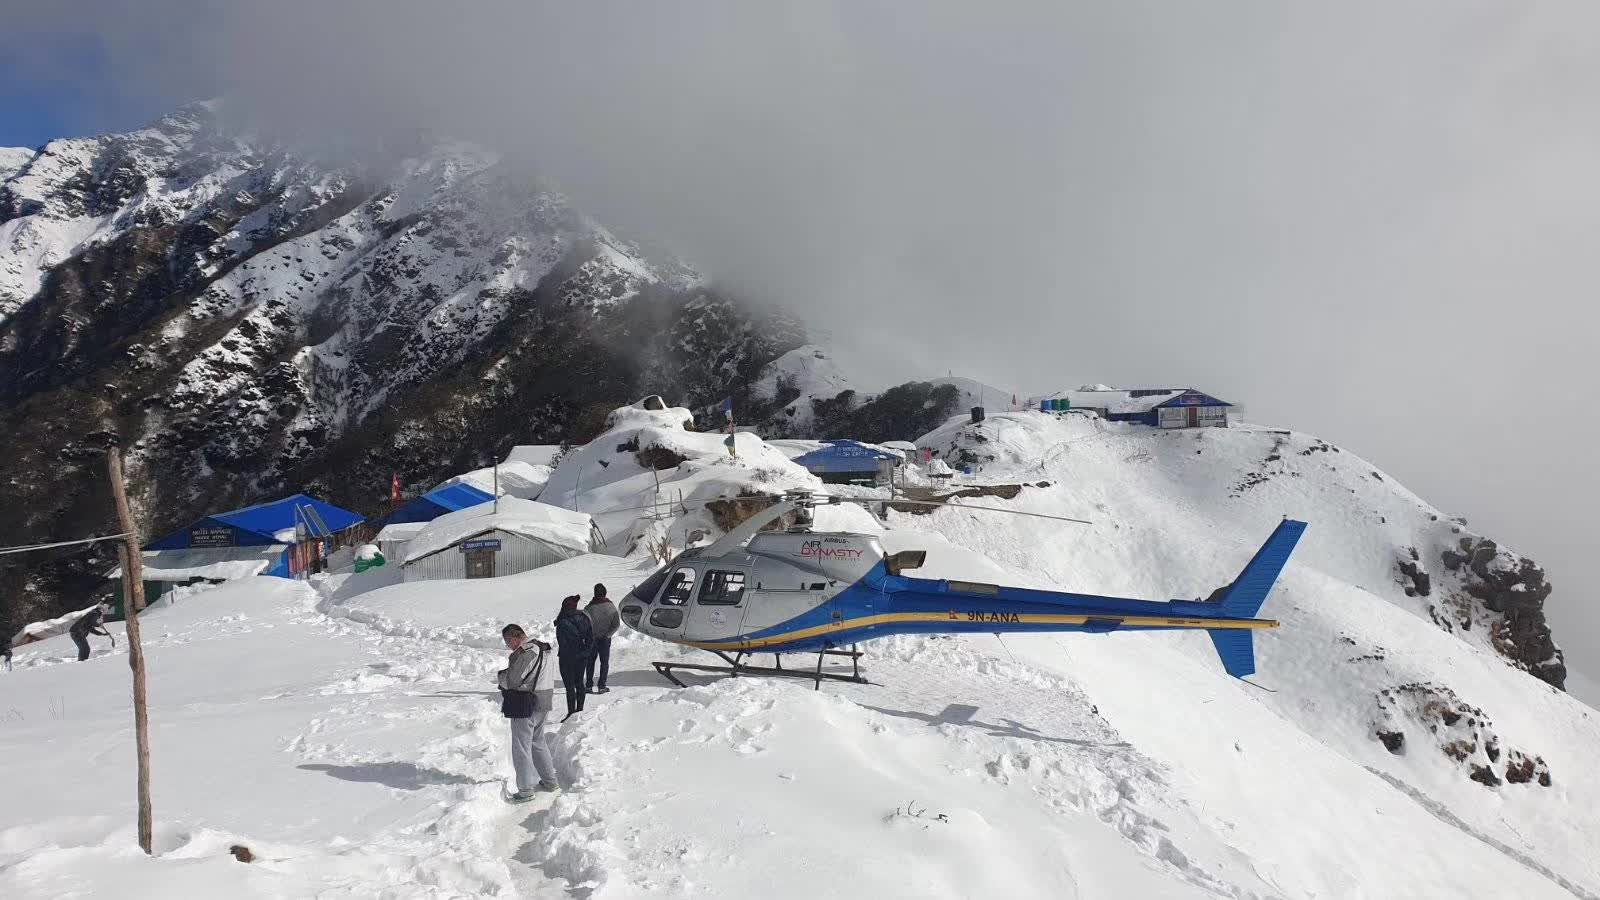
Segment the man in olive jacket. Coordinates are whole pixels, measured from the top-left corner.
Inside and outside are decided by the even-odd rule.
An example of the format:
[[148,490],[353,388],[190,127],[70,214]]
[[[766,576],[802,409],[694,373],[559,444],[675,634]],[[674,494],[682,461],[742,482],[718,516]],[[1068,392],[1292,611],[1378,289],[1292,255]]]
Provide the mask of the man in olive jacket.
[[[591,621],[594,649],[586,664],[585,671],[586,691],[593,693],[605,693],[609,691],[607,685],[611,639],[620,628],[620,615],[615,605],[608,597],[605,585],[597,583],[594,587],[594,596],[584,610]],[[598,687],[595,676],[597,661],[599,668]]]
[[[513,802],[525,802],[534,798],[536,792],[556,791],[558,786],[554,765],[544,735],[544,725],[553,706],[554,661],[550,659],[550,645],[529,638],[518,624],[509,624],[503,630],[503,640],[511,651],[507,668],[497,672],[497,682],[502,694],[502,714],[510,720],[512,740],[511,751],[517,790],[510,798]],[[535,770],[539,781],[534,783]]]

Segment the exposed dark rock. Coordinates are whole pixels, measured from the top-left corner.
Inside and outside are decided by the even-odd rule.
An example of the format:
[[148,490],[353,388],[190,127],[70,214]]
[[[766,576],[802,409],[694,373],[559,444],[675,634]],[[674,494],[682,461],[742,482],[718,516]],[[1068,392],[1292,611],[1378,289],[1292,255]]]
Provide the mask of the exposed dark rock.
[[[1495,541],[1483,537],[1462,536],[1454,549],[1448,548],[1441,553],[1442,564],[1459,580],[1460,591],[1490,612],[1498,614],[1489,624],[1492,643],[1496,650],[1522,668],[1555,687],[1564,688],[1566,673],[1563,655],[1556,646],[1545,616],[1544,605],[1553,590],[1542,569],[1527,557],[1516,557],[1502,550]],[[1465,606],[1466,598],[1458,598],[1458,605]]]
[[1469,777],[1473,780],[1490,787],[1497,787],[1503,782],[1490,767],[1476,764],[1472,764]]
[[[716,526],[724,531],[729,531],[757,513],[768,508],[773,502],[771,498],[751,491],[742,491],[738,497],[712,501],[706,504],[706,508]],[[791,512],[762,529],[764,531],[782,530],[794,524],[795,516]]]
[[1542,757],[1531,757],[1517,750],[1512,750],[1509,754],[1505,772],[1505,781],[1512,784],[1527,784],[1535,781],[1542,786],[1549,787],[1552,782],[1547,765]]
[[[1414,559],[1401,559],[1396,561],[1396,567],[1400,574],[1400,581],[1407,596],[1419,596],[1426,597],[1430,595],[1432,588],[1432,580],[1430,575],[1420,567]],[[1413,547],[1412,554],[1416,552]]]
[[[854,391],[846,391],[829,401],[813,401],[814,424],[812,436],[821,439],[850,438],[874,442],[914,439],[942,424],[953,415],[961,393],[953,384],[938,385],[923,382],[909,382],[891,388],[858,406]],[[777,429],[774,434],[782,437],[782,429]],[[979,433],[974,433],[981,440],[988,440]]]
[[658,470],[665,470],[674,469],[688,458],[668,448],[655,445],[638,450],[634,455],[641,466]]
[[[1428,683],[1411,683],[1383,690],[1376,696],[1378,711],[1373,733],[1392,754],[1404,746],[1406,726],[1421,726],[1427,729],[1427,739],[1436,742],[1442,754],[1465,768],[1468,778],[1490,787],[1503,783],[1497,769],[1502,755],[1501,742],[1488,716],[1481,710],[1466,704],[1449,687]],[[1548,767],[1542,759],[1511,748],[1504,769],[1504,781],[1517,784],[1538,780],[1543,784],[1549,781]]]
[[[993,484],[965,487],[955,491],[941,492],[937,489],[914,486],[906,486],[901,493],[909,500],[916,500],[934,503],[947,503],[959,498],[992,497],[1009,500],[1018,497],[1025,485],[1019,484]],[[918,504],[902,504],[909,508],[901,509],[901,505],[890,503],[890,507],[900,511],[924,514],[939,508]]]

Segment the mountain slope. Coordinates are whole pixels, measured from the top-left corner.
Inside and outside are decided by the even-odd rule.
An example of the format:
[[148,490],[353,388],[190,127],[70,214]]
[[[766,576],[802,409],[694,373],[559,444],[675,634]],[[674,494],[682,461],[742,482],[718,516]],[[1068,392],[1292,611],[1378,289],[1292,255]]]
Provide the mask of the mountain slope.
[[[1543,618],[1544,574],[1500,548],[1481,567],[1489,581],[1459,559],[1461,545],[1487,542],[1352,454],[1304,434],[1251,427],[1173,432],[1100,422],[1088,416],[1002,413],[977,426],[958,419],[918,441],[945,453],[964,454],[984,465],[981,481],[1033,482],[1013,503],[980,502],[1094,520],[1095,526],[1039,528],[1037,522],[943,510],[919,519],[952,541],[997,561],[996,576],[1044,586],[1134,596],[1203,597],[1228,580],[1282,515],[1312,523],[1264,613],[1284,623],[1258,640],[1259,682],[1274,693],[1233,682],[1220,674],[1210,642],[1198,636],[1114,636],[1102,642],[1023,637],[1005,640],[1017,655],[1073,678],[1104,703],[1108,720],[1153,754],[1176,765],[1200,746],[1238,746],[1238,765],[1259,764],[1258,743],[1278,734],[1308,735],[1347,764],[1378,774],[1439,818],[1503,856],[1534,867],[1580,896],[1597,896],[1600,868],[1580,847],[1600,831],[1592,811],[1600,800],[1586,760],[1600,741],[1600,722],[1588,708],[1558,690],[1566,672]],[[1301,811],[1260,808],[1197,769],[1194,785],[1222,815],[1253,825],[1257,839],[1277,845],[1305,824]],[[1244,730],[1200,712],[1223,698],[1267,711]],[[1524,606],[1499,606],[1499,579],[1515,576]],[[1429,576],[1429,591],[1419,590],[1417,572]]]
[[[563,196],[480,148],[448,142],[423,143],[375,164],[322,158],[234,129],[218,103],[192,105],[135,133],[50,142],[0,187],[0,416],[11,451],[0,463],[0,541],[22,543],[103,531],[109,509],[99,485],[99,448],[117,438],[127,447],[136,508],[152,536],[212,510],[306,487],[362,511],[377,512],[394,472],[411,491],[480,465],[516,444],[584,440],[619,399],[657,391],[708,403],[802,340],[798,325],[779,314],[750,312],[710,289],[676,259],[654,260],[575,210]],[[0,566],[0,590],[35,608],[92,589],[111,559],[92,550],[59,556],[32,572]]]
[[[1025,411],[999,414],[977,426],[958,418],[918,440],[954,462],[977,465],[986,479],[1053,480],[1049,493],[1072,501],[1089,518],[1106,520],[1114,533],[1123,517],[1151,523],[1186,515],[1239,531],[1252,522],[1264,534],[1278,517],[1334,516],[1296,557],[1315,560],[1323,570],[1379,596],[1560,688],[1566,669],[1544,618],[1543,604],[1551,589],[1536,563],[1505,550],[1419,498],[1370,463],[1327,442],[1305,434],[1253,426],[1168,431],[1102,421],[1085,414],[1056,415]],[[1184,586],[1191,595],[1205,596],[1216,584]]]
[[29,160],[35,155],[35,151],[28,148],[0,147],[0,182],[6,181],[24,167]]

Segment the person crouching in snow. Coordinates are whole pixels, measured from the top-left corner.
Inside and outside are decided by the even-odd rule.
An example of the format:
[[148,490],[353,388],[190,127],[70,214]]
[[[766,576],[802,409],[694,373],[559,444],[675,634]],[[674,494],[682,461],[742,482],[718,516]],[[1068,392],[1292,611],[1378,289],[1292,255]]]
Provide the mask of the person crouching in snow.
[[578,606],[580,595],[571,595],[563,599],[561,611],[554,622],[559,650],[561,676],[566,690],[567,706],[567,719],[583,709],[584,691],[584,671],[593,652],[593,631],[590,618]]
[[[529,638],[518,624],[508,624],[502,631],[503,641],[511,651],[507,668],[497,672],[497,683],[502,695],[502,714],[511,721],[511,753],[517,789],[510,799],[515,802],[525,802],[532,799],[536,792],[549,792],[559,789],[552,758],[544,736],[544,725],[553,706],[553,668],[548,660],[550,645]],[[535,770],[539,780],[534,782]]]
[[91,651],[87,638],[89,634],[111,637],[104,627],[103,618],[110,610],[109,606],[103,602],[98,604],[90,611],[75,621],[68,632],[78,649],[78,661],[84,661],[89,658]]

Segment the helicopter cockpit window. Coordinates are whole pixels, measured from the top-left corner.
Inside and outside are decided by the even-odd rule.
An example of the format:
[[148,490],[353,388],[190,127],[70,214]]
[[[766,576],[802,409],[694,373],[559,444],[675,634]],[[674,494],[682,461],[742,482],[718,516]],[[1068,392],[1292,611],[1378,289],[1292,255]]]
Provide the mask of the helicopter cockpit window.
[[668,571],[664,568],[650,577],[630,592],[629,598],[644,604],[649,604],[653,603],[657,594],[669,576]]
[[742,572],[716,571],[708,571],[706,578],[700,591],[698,602],[704,605],[737,605],[742,598],[746,574]]
[[686,603],[692,594],[697,572],[692,568],[684,567],[675,571],[661,600],[663,605],[682,605]]

